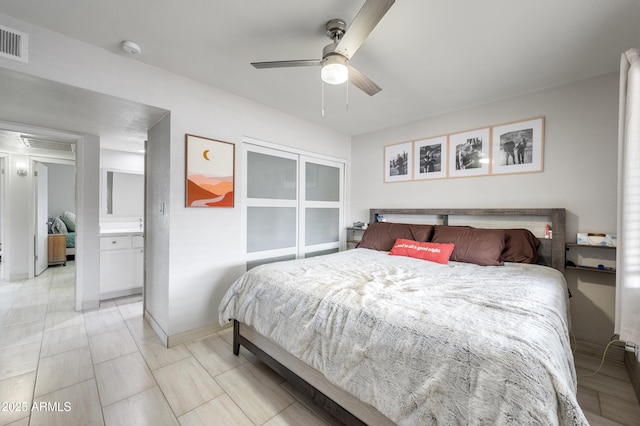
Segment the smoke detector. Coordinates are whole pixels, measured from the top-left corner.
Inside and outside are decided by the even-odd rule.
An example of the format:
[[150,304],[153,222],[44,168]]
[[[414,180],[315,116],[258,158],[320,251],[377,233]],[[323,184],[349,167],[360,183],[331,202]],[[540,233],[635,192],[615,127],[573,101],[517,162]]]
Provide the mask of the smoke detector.
[[136,43],[132,41],[127,40],[122,42],[121,46],[122,50],[129,54],[134,54],[132,55],[138,54],[142,51],[141,50],[140,46]]

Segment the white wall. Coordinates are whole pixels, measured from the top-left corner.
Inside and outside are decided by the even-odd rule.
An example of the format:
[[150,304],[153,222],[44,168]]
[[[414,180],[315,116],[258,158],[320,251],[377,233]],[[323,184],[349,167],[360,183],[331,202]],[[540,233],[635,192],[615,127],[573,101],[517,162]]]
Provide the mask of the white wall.
[[[5,183],[3,225],[3,274],[5,280],[13,281],[28,278],[30,273],[29,257],[30,251],[33,247],[32,238],[23,238],[32,235],[28,231],[31,225],[31,216],[27,213],[32,210],[33,204],[30,199],[33,195],[33,172],[31,168],[32,162],[28,156],[19,154],[10,154],[5,157]],[[25,176],[18,176],[16,165],[19,162],[26,164],[29,173]]]
[[108,149],[100,149],[100,167],[140,173],[144,173],[144,154],[112,150]]
[[76,212],[75,187],[75,166],[62,164],[49,163],[45,163],[48,170],[48,217],[54,217],[59,216],[65,211]]
[[[618,77],[616,73],[503,101],[423,120],[405,125],[355,137],[352,141],[351,222],[358,220],[368,222],[368,208],[387,207],[467,207],[524,208],[563,207],[567,209],[567,241],[575,241],[576,231],[616,233],[617,124],[618,100]],[[390,144],[419,139],[520,120],[539,116],[545,116],[544,172],[540,173],[449,179],[400,183],[383,183],[383,146]],[[578,338],[605,344],[613,333],[614,303],[614,279],[595,274],[567,272],[566,277],[574,297],[571,306],[574,332]]]
[[[0,66],[71,85],[170,110],[170,146],[158,155],[169,155],[171,160],[162,158],[161,163],[169,166],[170,179],[158,183],[167,186],[166,205],[170,231],[168,259],[153,258],[168,268],[168,319],[162,330],[169,336],[217,323],[217,306],[223,293],[243,268],[244,260],[243,246],[239,238],[241,234],[241,212],[243,207],[237,198],[235,208],[185,208],[185,134],[189,133],[240,144],[243,135],[304,150],[349,160],[351,154],[349,137],[256,103],[145,65],[122,55],[117,55],[45,30],[4,15],[0,15],[1,24],[30,34],[30,64],[24,64],[0,58]],[[242,171],[238,145],[236,151],[236,175],[242,175]],[[147,225],[146,235],[157,231]],[[161,173],[153,176],[162,179]]]

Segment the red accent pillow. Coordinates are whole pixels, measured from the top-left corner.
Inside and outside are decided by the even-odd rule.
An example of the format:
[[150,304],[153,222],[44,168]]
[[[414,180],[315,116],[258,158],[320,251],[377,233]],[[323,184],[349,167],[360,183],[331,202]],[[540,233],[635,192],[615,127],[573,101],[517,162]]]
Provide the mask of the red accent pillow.
[[406,256],[435,262],[442,264],[447,264],[454,249],[454,244],[441,244],[425,242],[421,242],[403,239],[397,239],[389,254],[390,255]]

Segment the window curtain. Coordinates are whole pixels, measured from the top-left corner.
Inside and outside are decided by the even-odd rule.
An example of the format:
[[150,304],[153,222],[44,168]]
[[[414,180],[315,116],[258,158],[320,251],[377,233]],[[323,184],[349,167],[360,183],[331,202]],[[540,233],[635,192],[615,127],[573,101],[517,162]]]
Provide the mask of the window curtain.
[[617,258],[615,327],[615,332],[620,335],[621,340],[640,344],[640,49],[631,49],[622,54],[621,61],[618,148],[618,208],[617,237],[618,241]]

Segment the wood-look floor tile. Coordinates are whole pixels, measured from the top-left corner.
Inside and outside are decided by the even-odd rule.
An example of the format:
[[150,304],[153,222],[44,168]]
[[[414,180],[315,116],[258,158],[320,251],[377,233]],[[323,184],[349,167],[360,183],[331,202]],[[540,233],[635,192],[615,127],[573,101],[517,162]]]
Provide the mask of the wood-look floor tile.
[[212,423],[212,419],[216,419],[216,423],[222,425],[247,426],[251,426],[254,424],[237,405],[233,401],[226,393],[179,417],[180,424],[183,426],[207,426]]
[[124,320],[125,320],[137,317],[142,317],[143,311],[143,304],[140,300],[140,302],[125,304],[120,305],[116,304],[117,308],[120,312]]
[[199,363],[194,358],[190,357],[156,370],[153,373],[160,387],[176,416],[180,416],[191,410],[216,397],[221,395],[224,391]]
[[289,383],[285,382],[280,386],[284,389],[296,399],[298,403],[305,407],[308,410],[312,412],[319,418],[323,420],[327,425],[334,426],[340,426],[343,424],[337,420],[321,407],[313,402],[312,398],[299,390]]
[[40,354],[41,342],[35,342],[22,345],[12,346],[4,349],[0,349],[0,380],[24,374],[28,372],[35,371],[38,367],[38,362]]
[[[30,425],[35,426],[46,425],[50,426],[89,425],[103,425],[103,418],[95,379],[91,379],[84,382],[79,383],[39,397],[34,400],[34,405],[46,408],[41,411],[32,411]],[[52,410],[51,407],[56,407],[56,410]]]
[[8,424],[7,426],[29,426],[29,417],[25,417],[19,420]]
[[577,393],[577,399],[579,404],[583,411],[588,411],[599,415],[601,414],[599,398],[597,392],[591,389],[580,386],[578,386]]
[[233,354],[232,347],[229,343],[220,336],[215,335],[205,339],[194,342],[187,345],[188,349],[213,377],[237,367],[248,361],[241,353],[238,357]]
[[589,412],[585,412],[585,416],[589,422],[590,426],[623,426],[622,424],[595,414]]
[[46,316],[45,323],[45,331],[53,330],[74,326],[84,325],[84,314],[81,312],[76,312],[72,310],[67,310],[65,311],[60,311],[52,312],[48,311]]
[[626,425],[633,426],[640,425],[640,405],[638,401],[630,402],[618,399],[606,394],[599,394],[602,410],[602,416]]
[[31,372],[23,375],[13,377],[0,381],[0,402],[7,403],[12,403],[11,410],[0,410],[0,424],[7,424],[29,416],[32,403],[32,399],[36,376],[36,372]]
[[92,336],[127,327],[119,311],[115,306],[105,309],[100,309],[89,313],[85,313],[85,322],[88,335]]
[[[55,313],[60,312],[75,312],[75,299],[65,299],[63,300],[57,300],[48,302],[48,307],[47,314]],[[77,313],[82,314],[82,311]]]
[[45,318],[47,308],[47,304],[43,304],[39,305],[29,306],[10,309],[4,321],[4,327],[8,326],[27,323],[37,321],[43,321]]
[[0,348],[7,348],[11,346],[24,345],[30,343],[41,341],[43,337],[44,321],[38,321],[4,327],[0,328]]
[[133,338],[137,341],[149,338],[157,335],[149,323],[142,317],[135,317],[137,318],[132,318],[125,321],[127,327],[131,333]]
[[126,354],[138,351],[138,347],[129,332],[127,328],[124,328],[96,335],[89,337],[89,342],[94,363],[96,364],[116,358]]
[[[620,379],[620,380],[629,381],[629,377],[623,362],[620,362],[607,359],[600,370],[599,374],[603,374]],[[575,365],[586,371],[595,372],[601,364],[601,358],[578,352],[574,354]]]
[[236,403],[255,424],[261,424],[267,421],[294,402],[294,398],[280,386],[281,380],[276,379],[252,363],[248,362],[236,368],[216,376],[216,380]]
[[597,374],[593,376],[585,376],[591,372],[580,367],[579,367],[576,369],[578,376],[578,385],[597,391],[600,395],[604,393],[631,402],[637,401],[633,388],[630,382],[603,374]]
[[78,383],[94,378],[94,374],[93,365],[90,352],[88,347],[83,347],[41,359],[39,365],[35,391],[34,395],[37,397],[63,388]]
[[[105,423],[106,426],[167,426],[178,425],[178,422],[164,396],[158,387],[155,386],[151,388],[108,406],[103,408]],[[223,423],[217,423],[217,417],[211,417],[210,421],[215,418],[217,424],[225,424]]]
[[64,300],[72,298],[75,296],[75,288],[71,287],[51,287],[49,294],[49,300],[53,301],[58,300]]
[[14,300],[12,306],[13,308],[24,307],[39,305],[48,303],[49,295],[48,291],[46,292],[38,293],[29,295],[29,294],[25,295],[19,294]]
[[70,350],[77,349],[81,347],[88,346],[88,338],[86,329],[84,325],[80,325],[47,331],[44,334],[42,342],[41,358],[43,358]]
[[217,335],[223,338],[231,345],[233,344],[233,328],[232,326],[228,326],[218,332],[217,331]]
[[320,418],[314,414],[314,413],[298,402],[296,402],[265,423],[264,426],[285,426],[294,425],[317,426],[326,426],[327,424]]
[[102,406],[110,405],[116,402],[129,397],[156,385],[154,378],[147,366],[142,356],[138,351],[124,356],[95,365],[94,368]]
[[182,344],[174,346],[167,349],[157,336],[155,336],[150,338],[138,341],[138,346],[149,367],[152,371],[189,357],[192,355]]

